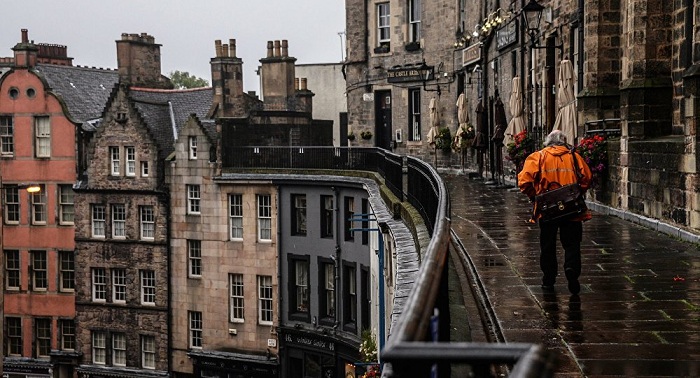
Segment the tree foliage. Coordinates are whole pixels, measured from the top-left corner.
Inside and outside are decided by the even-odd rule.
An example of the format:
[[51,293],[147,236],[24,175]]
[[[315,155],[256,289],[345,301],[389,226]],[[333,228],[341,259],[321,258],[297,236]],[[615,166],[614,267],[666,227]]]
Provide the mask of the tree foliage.
[[175,88],[180,89],[184,89],[205,87],[209,86],[209,82],[205,79],[194,76],[189,73],[184,71],[180,71],[176,70],[169,74],[170,79]]

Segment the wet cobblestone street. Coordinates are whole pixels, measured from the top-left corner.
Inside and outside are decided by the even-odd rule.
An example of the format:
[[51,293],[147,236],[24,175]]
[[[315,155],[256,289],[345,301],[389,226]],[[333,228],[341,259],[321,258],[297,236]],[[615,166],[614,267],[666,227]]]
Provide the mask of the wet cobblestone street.
[[526,197],[513,188],[497,188],[458,174],[442,174],[451,195],[452,227],[469,253],[485,286],[506,342],[540,343],[557,355],[557,377],[645,376],[700,376],[700,247],[619,218],[594,212],[592,220],[583,224],[581,291],[580,296],[570,296],[562,270],[563,249],[558,245],[559,273],[554,293],[544,293],[540,287],[538,225],[527,223],[530,207]]

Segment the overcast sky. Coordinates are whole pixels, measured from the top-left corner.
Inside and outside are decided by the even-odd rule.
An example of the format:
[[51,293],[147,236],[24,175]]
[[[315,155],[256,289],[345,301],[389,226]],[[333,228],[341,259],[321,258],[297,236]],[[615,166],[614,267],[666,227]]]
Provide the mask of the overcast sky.
[[215,54],[214,41],[218,39],[227,44],[230,38],[236,39],[238,57],[243,60],[244,90],[258,90],[256,71],[260,59],[265,57],[267,40],[289,40],[289,55],[297,58],[297,64],[310,63],[339,63],[344,58],[345,38],[338,33],[345,31],[345,15],[344,0],[62,0],[35,0],[9,1],[3,0],[0,9],[0,57],[13,56],[12,47],[21,40],[21,28],[29,29],[29,39],[37,43],[68,45],[68,55],[74,59],[72,64],[109,68],[116,68],[116,40],[120,39],[122,33],[149,33],[161,46],[162,72],[166,75],[175,70],[185,71],[211,82],[210,60]]

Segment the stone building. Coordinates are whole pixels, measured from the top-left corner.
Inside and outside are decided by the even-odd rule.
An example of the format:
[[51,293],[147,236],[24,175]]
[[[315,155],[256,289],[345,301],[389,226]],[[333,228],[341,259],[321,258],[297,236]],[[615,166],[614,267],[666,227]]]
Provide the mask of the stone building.
[[[500,115],[509,120],[515,116],[508,102],[516,84],[521,94],[522,115],[529,135],[539,141],[555,126],[561,104],[558,80],[564,60],[570,62],[573,73],[573,93],[577,117],[570,140],[575,143],[596,132],[607,135],[608,161],[604,162],[598,187],[589,194],[598,201],[623,212],[630,212],[696,233],[700,227],[696,166],[697,72],[697,5],[692,1],[668,2],[649,0],[627,2],[603,1],[560,2],[556,1],[452,0],[432,2],[413,0],[406,2],[378,0],[367,3],[350,0],[346,2],[348,58],[346,62],[349,122],[350,130],[367,129],[375,134],[370,144],[421,157],[442,167],[450,163],[432,159],[427,142],[428,99],[439,92],[438,101],[443,126],[456,130],[456,101],[460,93],[465,93],[470,123],[486,136],[486,146],[480,150],[469,148],[465,161],[468,168],[494,183],[504,183],[515,178],[515,166],[505,158],[507,151],[491,139],[498,135],[496,123]],[[529,28],[522,12],[531,5],[540,9],[540,24]],[[503,145],[512,140],[507,133]],[[402,142],[393,144],[400,134]]]
[[[13,48],[15,56],[4,60],[10,69],[0,80],[0,162],[3,214],[0,237],[4,258],[3,273],[4,375],[14,377],[73,377],[73,367],[78,357],[75,311],[76,265],[74,229],[76,211],[73,186],[79,176],[84,175],[85,163],[80,157],[94,119],[99,118],[108,95],[117,80],[116,71],[73,67],[66,53],[66,46],[35,44],[28,39],[28,31],[24,29],[19,43]],[[39,186],[40,192],[30,194],[25,189],[28,184]],[[94,101],[83,101],[86,96]]]

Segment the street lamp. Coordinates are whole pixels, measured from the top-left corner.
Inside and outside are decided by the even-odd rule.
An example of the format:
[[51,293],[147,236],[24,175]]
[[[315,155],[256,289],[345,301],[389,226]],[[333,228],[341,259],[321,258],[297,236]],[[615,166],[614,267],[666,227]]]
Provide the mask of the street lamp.
[[426,82],[434,79],[434,67],[428,66],[423,59],[418,69],[419,75],[423,86],[423,90],[428,92],[433,91],[437,92],[438,96],[440,96],[441,92],[439,83],[435,85],[437,85],[437,89],[430,89],[426,88]]
[[524,22],[527,27],[527,31],[530,37],[531,43],[533,47],[537,45],[537,36],[539,32],[539,25],[541,21],[543,11],[545,8],[535,0],[529,0],[528,4],[527,4],[522,8],[521,12]]

